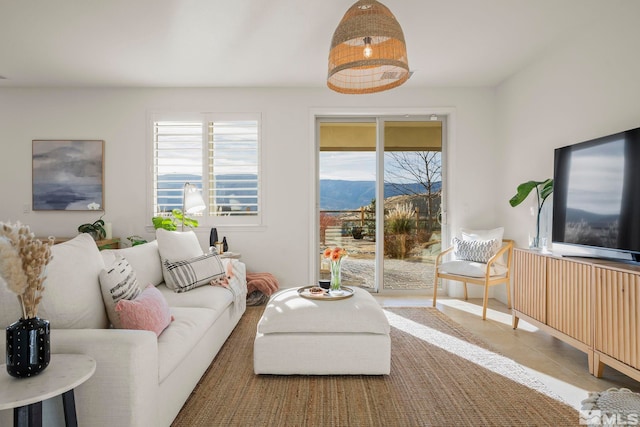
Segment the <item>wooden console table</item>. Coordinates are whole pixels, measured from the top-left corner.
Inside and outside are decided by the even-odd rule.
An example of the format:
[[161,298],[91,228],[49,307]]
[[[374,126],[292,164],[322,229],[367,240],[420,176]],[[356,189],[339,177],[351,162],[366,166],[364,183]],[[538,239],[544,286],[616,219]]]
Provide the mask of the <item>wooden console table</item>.
[[523,249],[514,249],[513,328],[517,328],[520,318],[578,349],[587,353],[590,373],[597,377],[601,377],[605,364],[640,382],[640,302],[640,266],[619,262],[595,259],[561,257]]
[[96,242],[96,246],[97,244],[99,250],[110,249],[119,249],[120,247],[120,238],[110,238],[112,239],[108,239],[98,240]]
[[[109,239],[95,240],[99,250],[110,249],[120,249],[120,238],[113,238]],[[54,237],[54,244],[62,243],[72,239],[71,237]],[[47,241],[49,239],[46,237],[38,237],[36,238],[43,241]]]

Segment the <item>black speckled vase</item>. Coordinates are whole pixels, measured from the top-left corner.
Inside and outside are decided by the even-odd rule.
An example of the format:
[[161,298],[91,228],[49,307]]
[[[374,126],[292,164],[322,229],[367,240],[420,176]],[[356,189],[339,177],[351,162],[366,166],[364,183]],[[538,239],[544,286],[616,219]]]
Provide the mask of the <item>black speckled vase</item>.
[[49,321],[35,317],[36,318],[21,319],[6,328],[6,364],[8,373],[13,377],[22,378],[36,375],[44,370],[48,365],[50,361],[50,328]]

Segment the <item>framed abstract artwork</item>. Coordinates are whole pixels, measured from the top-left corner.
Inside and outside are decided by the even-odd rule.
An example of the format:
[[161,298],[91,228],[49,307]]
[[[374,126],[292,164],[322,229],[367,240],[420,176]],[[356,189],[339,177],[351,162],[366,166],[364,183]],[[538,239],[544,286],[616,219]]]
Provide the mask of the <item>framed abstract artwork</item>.
[[32,140],[32,200],[33,210],[59,210],[78,211],[93,210],[104,211],[104,140]]

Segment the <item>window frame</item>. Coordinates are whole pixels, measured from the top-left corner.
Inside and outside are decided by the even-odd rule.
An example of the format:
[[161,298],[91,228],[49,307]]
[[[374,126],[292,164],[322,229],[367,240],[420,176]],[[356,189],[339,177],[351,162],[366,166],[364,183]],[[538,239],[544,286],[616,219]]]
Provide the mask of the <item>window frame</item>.
[[[262,113],[254,112],[229,113],[225,112],[212,112],[156,111],[147,113],[147,168],[148,172],[146,198],[147,196],[147,212],[146,227],[148,231],[155,230],[150,220],[155,214],[155,186],[156,174],[155,163],[156,159],[155,154],[154,123],[158,121],[200,121],[202,125],[202,195],[207,203],[207,207],[201,215],[191,215],[191,217],[197,219],[199,223],[199,228],[222,227],[233,227],[237,229],[244,227],[254,229],[259,226],[263,226],[265,222],[264,173],[264,141]],[[220,216],[210,215],[208,197],[210,187],[209,140],[208,136],[209,124],[222,121],[257,121],[257,173],[258,189],[257,193],[258,205],[257,215]]]

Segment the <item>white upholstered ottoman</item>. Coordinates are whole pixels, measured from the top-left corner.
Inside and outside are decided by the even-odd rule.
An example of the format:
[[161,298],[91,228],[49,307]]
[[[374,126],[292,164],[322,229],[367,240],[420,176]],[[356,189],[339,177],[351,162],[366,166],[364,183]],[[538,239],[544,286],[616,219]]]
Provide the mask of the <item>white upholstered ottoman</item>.
[[354,295],[350,298],[333,301],[312,300],[300,297],[296,287],[279,291],[271,297],[257,327],[257,333],[254,343],[254,370],[255,374],[352,375],[375,375],[390,374],[390,326],[382,308],[368,292],[354,287]]

